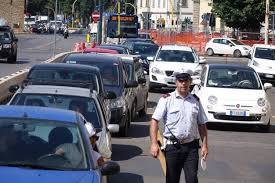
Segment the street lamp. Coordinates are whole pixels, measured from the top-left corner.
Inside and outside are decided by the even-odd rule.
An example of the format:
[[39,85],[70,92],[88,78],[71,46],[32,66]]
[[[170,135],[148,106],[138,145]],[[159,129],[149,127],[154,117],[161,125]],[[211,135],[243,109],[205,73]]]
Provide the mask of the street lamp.
[[268,35],[269,21],[269,0],[266,0],[266,4],[265,19],[265,42],[263,43],[268,44],[268,40],[269,36]]
[[79,0],[75,0],[72,5],[72,29],[74,26],[74,13],[75,3]]

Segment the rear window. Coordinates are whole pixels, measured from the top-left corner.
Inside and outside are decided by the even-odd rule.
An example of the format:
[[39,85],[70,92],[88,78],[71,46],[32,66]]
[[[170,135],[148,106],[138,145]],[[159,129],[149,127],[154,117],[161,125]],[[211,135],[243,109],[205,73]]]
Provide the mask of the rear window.
[[173,50],[160,50],[158,55],[156,59],[158,61],[175,62],[180,62],[193,63],[195,62],[195,58],[193,53],[191,51]]
[[265,48],[257,47],[255,51],[255,58],[266,59],[271,60],[275,60],[275,49],[269,48]]

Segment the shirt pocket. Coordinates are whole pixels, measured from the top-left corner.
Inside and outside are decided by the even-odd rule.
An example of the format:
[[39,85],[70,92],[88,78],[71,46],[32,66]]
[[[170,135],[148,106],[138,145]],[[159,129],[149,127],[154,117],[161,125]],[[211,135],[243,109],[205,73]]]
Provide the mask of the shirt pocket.
[[179,120],[181,115],[181,113],[179,108],[173,108],[168,111],[167,120],[170,122],[175,122]]

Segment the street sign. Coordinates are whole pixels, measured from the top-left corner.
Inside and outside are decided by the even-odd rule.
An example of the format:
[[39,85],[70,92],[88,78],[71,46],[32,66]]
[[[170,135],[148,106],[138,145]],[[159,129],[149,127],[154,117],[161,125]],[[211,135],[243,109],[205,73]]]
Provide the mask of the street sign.
[[100,16],[100,13],[98,11],[94,11],[91,16],[92,16],[92,18],[95,23],[99,20]]

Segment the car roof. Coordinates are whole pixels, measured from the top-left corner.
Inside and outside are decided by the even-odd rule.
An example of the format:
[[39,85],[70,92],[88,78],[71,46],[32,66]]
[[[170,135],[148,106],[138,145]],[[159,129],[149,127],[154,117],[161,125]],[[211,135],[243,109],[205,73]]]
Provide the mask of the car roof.
[[237,69],[243,69],[247,70],[254,71],[254,69],[246,65],[230,64],[207,64],[209,65],[209,69],[214,69],[218,68],[216,69],[222,68]]
[[162,45],[161,48],[161,50],[179,50],[188,51],[192,52],[192,48],[187,46],[179,45]]
[[118,54],[119,52],[115,50],[111,49],[102,48],[98,47],[94,47],[96,48],[85,48],[83,52],[85,53],[89,53],[93,52],[98,53],[109,53]]
[[121,60],[119,57],[115,57],[107,54],[103,54],[89,53],[71,53],[73,54],[69,54],[66,58],[65,56],[64,61],[71,61],[88,62],[95,62],[93,61],[100,62],[108,62],[119,63],[120,59]]
[[52,69],[54,70],[59,69],[57,70],[62,69],[67,69],[80,70],[88,72],[94,71],[95,72],[99,72],[99,69],[96,67],[87,65],[79,64],[75,64],[71,65],[73,64],[59,63],[45,63],[47,64],[43,63],[45,64],[37,64],[33,66],[32,66],[31,70],[36,69]]
[[28,119],[28,118],[32,119],[51,120],[66,122],[73,123],[77,123],[77,112],[66,110],[54,108],[49,108],[33,106],[29,106],[11,105],[0,105],[0,118],[23,118]]
[[64,86],[46,85],[28,85],[23,88],[22,89],[19,93],[23,93],[40,94],[47,94],[66,95],[83,97],[96,98],[95,93],[93,93],[87,88],[76,87]]
[[158,45],[152,42],[147,42],[137,41],[132,44],[138,44],[147,45],[151,45],[158,46]]
[[259,44],[255,44],[252,46],[257,47],[266,48],[270,48],[274,49],[275,47],[275,45],[271,45]]

